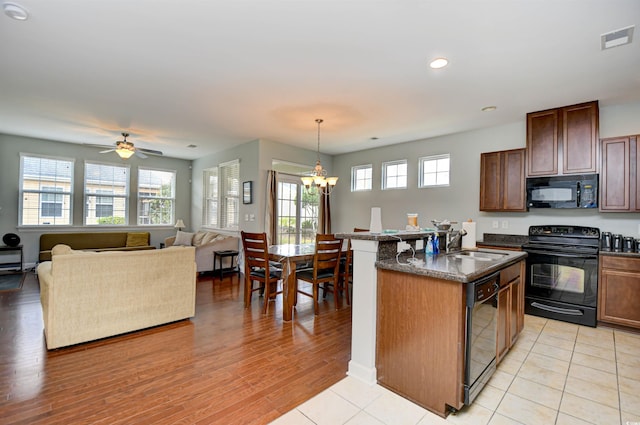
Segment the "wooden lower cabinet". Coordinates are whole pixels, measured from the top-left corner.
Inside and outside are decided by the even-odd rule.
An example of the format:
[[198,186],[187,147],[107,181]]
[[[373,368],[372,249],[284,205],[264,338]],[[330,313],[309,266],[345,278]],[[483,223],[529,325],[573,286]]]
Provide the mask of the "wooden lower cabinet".
[[[377,334],[376,357],[377,380],[379,384],[431,411],[444,417],[453,409],[459,410],[464,403],[465,340],[466,322],[466,284],[426,276],[383,269],[377,269]],[[524,260],[502,269],[500,279],[502,288],[498,297],[498,318],[499,330],[496,336],[501,345],[498,358],[506,354],[522,329],[524,321],[524,295],[520,277],[524,271]]]
[[524,262],[520,262],[509,267],[501,272],[501,288],[498,294],[498,329],[496,353],[497,364],[501,361],[508,351],[516,341],[519,334],[524,327],[524,286],[522,283],[522,276],[524,276]]
[[463,406],[464,382],[465,286],[461,283],[407,273],[378,269],[377,340],[376,360],[377,378],[379,384],[443,417],[449,413],[448,405],[458,410]]
[[606,323],[625,326],[640,329],[640,258],[634,257],[600,255],[600,262],[598,300],[598,321]]

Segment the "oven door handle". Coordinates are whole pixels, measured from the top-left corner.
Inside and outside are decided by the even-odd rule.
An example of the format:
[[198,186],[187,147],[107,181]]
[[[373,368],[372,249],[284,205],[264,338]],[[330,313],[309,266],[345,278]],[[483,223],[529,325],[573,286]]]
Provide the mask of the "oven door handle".
[[556,313],[567,315],[581,316],[584,314],[580,310],[572,309],[568,309],[552,306],[547,305],[536,302],[532,302],[530,306],[540,309],[545,310]]
[[577,253],[569,254],[542,250],[530,249],[525,249],[525,252],[533,254],[538,254],[554,256],[568,258],[592,259],[597,259],[599,255],[585,254],[581,254]]

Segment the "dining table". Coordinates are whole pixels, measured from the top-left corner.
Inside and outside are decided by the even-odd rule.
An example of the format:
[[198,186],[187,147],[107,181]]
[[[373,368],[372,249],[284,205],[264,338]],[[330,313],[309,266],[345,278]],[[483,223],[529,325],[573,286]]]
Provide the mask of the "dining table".
[[297,287],[296,274],[297,263],[312,261],[315,253],[315,244],[277,244],[269,246],[269,260],[281,263],[283,266],[282,276],[283,282],[283,321],[292,321]]

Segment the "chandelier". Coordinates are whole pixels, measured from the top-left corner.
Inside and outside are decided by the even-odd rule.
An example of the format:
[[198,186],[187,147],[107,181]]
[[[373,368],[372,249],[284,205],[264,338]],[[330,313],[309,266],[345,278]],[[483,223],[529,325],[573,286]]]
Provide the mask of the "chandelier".
[[311,175],[300,177],[308,193],[316,192],[329,195],[337,183],[338,177],[327,177],[327,173],[321,165],[319,147],[320,149],[320,124],[324,121],[321,119],[315,119],[318,126],[317,153],[317,161],[314,169],[309,174]]

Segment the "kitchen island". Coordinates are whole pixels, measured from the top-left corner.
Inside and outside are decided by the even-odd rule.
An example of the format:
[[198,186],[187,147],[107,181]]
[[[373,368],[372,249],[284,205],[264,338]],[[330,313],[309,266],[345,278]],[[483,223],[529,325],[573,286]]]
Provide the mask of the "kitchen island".
[[[472,403],[522,329],[524,316],[524,288],[520,278],[523,272],[525,252],[479,250],[442,254],[432,257],[416,256],[414,265],[405,264],[402,259],[377,261],[377,343],[376,358],[377,380],[379,384],[444,417],[450,412]],[[484,304],[475,300],[477,290],[484,298]]]
[[[495,275],[500,287],[496,299],[497,329],[490,349],[498,362],[514,341],[523,326],[524,288],[521,281],[526,253],[514,251],[480,250],[437,255],[419,264],[407,264],[409,256],[403,255],[396,259],[398,237],[411,244],[430,235],[418,232],[412,234],[402,233],[394,235],[359,233],[339,234],[338,237],[351,237],[354,251],[354,273],[352,323],[352,354],[348,374],[371,384],[376,382],[442,416],[464,405],[465,397],[464,377],[465,373],[465,345],[467,305],[467,286],[488,275]],[[416,260],[425,260],[424,254],[416,254]],[[481,251],[490,254],[481,259]]]

